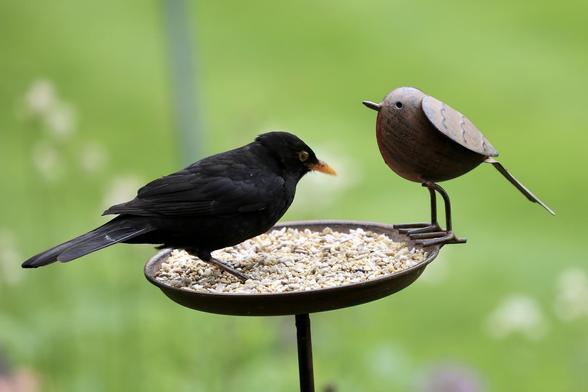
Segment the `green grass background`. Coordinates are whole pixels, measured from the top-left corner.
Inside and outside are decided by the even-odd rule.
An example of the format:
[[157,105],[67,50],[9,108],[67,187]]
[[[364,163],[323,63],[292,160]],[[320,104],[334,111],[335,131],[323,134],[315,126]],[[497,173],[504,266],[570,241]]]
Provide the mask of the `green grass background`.
[[[567,322],[556,317],[557,277],[566,268],[588,269],[585,253],[587,170],[588,3],[579,0],[549,1],[316,1],[270,2],[253,0],[189,4],[198,68],[196,79],[207,155],[243,144],[265,129],[290,129],[310,144],[341,161],[354,180],[340,189],[329,188],[329,178],[301,183],[300,194],[312,194],[316,203],[295,201],[285,219],[352,219],[396,223],[426,219],[429,195],[419,186],[396,177],[383,163],[374,140],[374,114],[359,103],[364,99],[378,100],[396,86],[415,85],[467,114],[496,146],[506,167],[558,212],[555,218],[529,203],[488,165],[444,185],[452,197],[456,232],[470,241],[465,245],[448,247],[425,274],[439,279],[423,279],[397,295],[362,306],[312,316],[316,385],[335,384],[340,391],[413,391],[430,367],[450,362],[474,371],[488,391],[579,391],[588,389],[588,316]],[[100,224],[104,193],[117,176],[136,176],[142,183],[180,168],[182,162],[174,126],[161,3],[155,1],[43,2],[7,0],[0,3],[0,228],[20,258],[5,264],[0,280],[0,346],[16,365],[36,369],[45,391],[297,391],[297,368],[293,318],[238,318],[194,312],[175,305],[143,279],[143,262],[155,252],[149,247],[116,246],[70,264],[20,272],[21,259]],[[31,84],[40,78],[53,81],[61,98],[74,106],[77,118],[76,133],[65,141],[53,140],[44,129],[23,117],[23,98]],[[488,335],[486,319],[503,300],[516,293],[535,299],[544,316],[545,335],[535,341],[517,333],[498,340]],[[33,146],[44,139],[58,152],[65,174],[57,181],[45,181],[32,166]],[[102,144],[109,157],[103,169],[90,175],[79,168],[78,151],[89,141]],[[339,169],[342,182],[347,171]]]

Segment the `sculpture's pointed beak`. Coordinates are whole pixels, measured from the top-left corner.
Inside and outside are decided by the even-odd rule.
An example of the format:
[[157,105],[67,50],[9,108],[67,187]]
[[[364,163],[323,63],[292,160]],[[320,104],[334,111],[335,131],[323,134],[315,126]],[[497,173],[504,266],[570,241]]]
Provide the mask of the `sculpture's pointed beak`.
[[362,102],[365,106],[376,111],[380,111],[381,107],[381,104],[375,103],[371,101],[367,101],[367,100]]

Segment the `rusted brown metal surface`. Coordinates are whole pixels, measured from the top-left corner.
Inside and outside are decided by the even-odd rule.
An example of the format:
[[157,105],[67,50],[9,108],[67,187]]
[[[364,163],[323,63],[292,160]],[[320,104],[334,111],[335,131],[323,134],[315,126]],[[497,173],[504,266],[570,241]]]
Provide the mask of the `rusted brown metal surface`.
[[441,132],[460,145],[472,151],[487,157],[492,156],[498,156],[498,153],[478,128],[468,119],[461,113],[452,108],[448,105],[431,96],[424,96],[422,100],[422,109],[427,118],[436,129]]
[[[456,243],[466,242],[456,237],[452,232],[451,207],[448,195],[437,183],[458,177],[470,171],[483,162],[490,163],[529,200],[539,204],[552,214],[552,210],[525,187],[498,162],[493,158],[499,155],[497,151],[477,127],[461,113],[436,98],[432,97],[413,87],[401,87],[390,92],[380,104],[364,100],[364,105],[377,111],[376,130],[377,143],[384,161],[395,173],[408,180],[420,183],[430,189],[432,217],[431,223],[417,225],[413,224],[396,226],[403,232],[407,234],[418,243],[425,245]],[[446,227],[444,231],[437,222],[435,192],[439,193],[444,199],[446,216]]]
[[[389,94],[379,106],[376,123],[376,136],[381,155],[388,166],[400,176],[411,181],[422,183],[426,181],[440,182],[460,176],[471,170],[484,161],[488,157],[475,150],[465,147],[448,136],[458,132],[442,132],[431,122],[423,109],[423,101],[427,96],[419,90],[411,87],[404,87],[395,90]],[[436,113],[436,106],[428,105],[430,117],[436,119],[441,117],[441,113]],[[467,127],[468,131],[467,139],[474,139],[473,134],[480,133],[474,126]],[[452,111],[450,117],[457,117],[458,111]],[[454,124],[458,120],[452,120],[449,124]]]

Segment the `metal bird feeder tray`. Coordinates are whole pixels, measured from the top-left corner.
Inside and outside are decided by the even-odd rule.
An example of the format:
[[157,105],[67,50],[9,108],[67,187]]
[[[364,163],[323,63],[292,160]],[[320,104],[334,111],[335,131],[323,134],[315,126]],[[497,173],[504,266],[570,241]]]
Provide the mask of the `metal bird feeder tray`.
[[296,320],[300,383],[300,391],[314,391],[311,336],[309,313],[333,310],[358,305],[386,297],[405,288],[414,282],[437,256],[443,244],[422,247],[415,244],[409,237],[401,233],[394,225],[366,222],[340,221],[305,221],[280,224],[271,229],[292,228],[302,230],[321,231],[327,227],[334,231],[347,232],[352,229],[359,229],[384,234],[395,241],[403,241],[408,243],[409,247],[419,247],[427,252],[426,258],[414,266],[393,273],[384,277],[363,282],[322,289],[268,294],[241,294],[197,292],[173,287],[160,281],[155,278],[163,262],[169,255],[170,249],[162,250],[147,262],[144,272],[149,281],[162,290],[164,294],[178,304],[196,310],[219,314],[243,316],[261,316],[294,315]]

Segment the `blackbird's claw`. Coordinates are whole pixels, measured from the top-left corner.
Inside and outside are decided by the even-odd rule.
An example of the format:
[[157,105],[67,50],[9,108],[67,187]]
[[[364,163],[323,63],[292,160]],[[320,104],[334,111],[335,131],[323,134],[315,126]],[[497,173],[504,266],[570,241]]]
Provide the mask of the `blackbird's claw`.
[[192,248],[185,248],[185,251],[191,255],[198,258],[203,261],[212,264],[216,266],[222,270],[234,276],[244,283],[249,277],[233,267],[229,264],[221,261],[215,258],[207,251],[200,251],[196,249]]
[[236,269],[228,264],[221,261],[212,257],[211,257],[207,260],[203,260],[209,263],[213,264],[221,269],[226,272],[236,277],[243,282],[251,278]]

